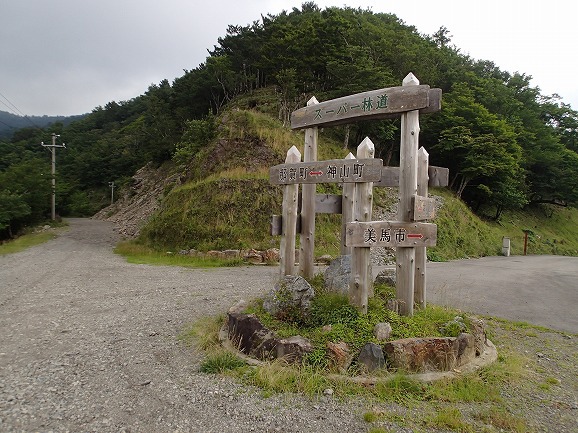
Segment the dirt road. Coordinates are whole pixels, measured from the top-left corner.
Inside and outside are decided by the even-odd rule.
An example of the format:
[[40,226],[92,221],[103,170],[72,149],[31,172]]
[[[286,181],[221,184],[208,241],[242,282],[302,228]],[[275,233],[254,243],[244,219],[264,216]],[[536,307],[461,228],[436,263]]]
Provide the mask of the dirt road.
[[178,268],[127,264],[123,258],[111,253],[115,240],[110,223],[73,218],[69,230],[55,240],[20,253],[0,257],[0,431],[5,432],[189,432],[305,432],[365,431],[360,409],[323,397],[314,402],[297,397],[275,396],[264,400],[258,390],[240,386],[233,381],[198,373],[200,354],[178,342],[177,337],[185,325],[200,317],[224,312],[239,299],[254,297],[268,289],[267,284],[275,279],[276,269],[247,267],[222,270],[189,270]]
[[[20,253],[0,257],[0,432],[264,432],[365,432],[369,428],[362,418],[370,403],[353,399],[346,402],[324,396],[311,400],[300,396],[280,395],[264,398],[258,390],[239,385],[234,380],[198,373],[201,354],[176,339],[186,325],[203,316],[223,313],[240,298],[250,299],[266,292],[278,276],[276,267],[248,267],[208,270],[200,270],[127,264],[124,259],[111,253],[116,239],[110,223],[92,220],[72,219],[69,230],[54,240]],[[450,286],[440,283],[447,296]],[[449,279],[450,275],[442,270],[441,274]]]

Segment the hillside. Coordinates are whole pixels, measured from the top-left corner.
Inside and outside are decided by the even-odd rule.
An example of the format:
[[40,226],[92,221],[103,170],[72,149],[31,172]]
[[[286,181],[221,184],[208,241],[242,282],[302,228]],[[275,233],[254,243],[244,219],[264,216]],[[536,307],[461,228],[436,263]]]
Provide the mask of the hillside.
[[[430,154],[430,164],[450,168],[450,190],[478,215],[505,222],[508,213],[552,204],[566,208],[578,206],[578,113],[554,96],[544,95],[531,85],[529,75],[504,71],[490,61],[471,59],[452,44],[446,28],[425,36],[393,15],[349,8],[319,8],[309,1],[289,12],[264,16],[248,26],[231,25],[202,63],[174,80],[151,85],[145,93],[127,101],[110,102],[69,125],[56,122],[43,130],[32,127],[18,130],[10,139],[0,139],[0,240],[11,238],[32,225],[43,223],[50,215],[50,153],[39,144],[55,133],[67,147],[57,152],[56,209],[60,216],[90,216],[110,203],[110,183],[115,182],[117,196],[133,196],[133,175],[145,166],[152,170],[171,166],[182,188],[180,201],[192,196],[202,203],[208,199],[196,193],[202,189],[218,192],[220,178],[264,180],[267,167],[282,160],[289,145],[303,142],[287,128],[290,112],[304,105],[313,96],[322,101],[369,90],[399,86],[410,71],[424,84],[443,90],[441,111],[420,118],[420,143]],[[376,146],[376,155],[390,165],[399,165],[400,119],[382,119],[323,129],[319,158],[342,157],[368,136]],[[164,228],[150,226],[152,243],[164,244]],[[161,212],[155,219],[159,225],[174,226]],[[192,215],[177,214],[182,224]],[[211,213],[197,215],[210,223]],[[162,193],[168,198],[171,180]],[[218,182],[208,187],[203,182]],[[182,244],[193,242],[184,237]]]
[[44,128],[55,123],[60,123],[64,125],[68,125],[74,121],[79,120],[86,115],[68,116],[20,116],[8,112],[0,111],[0,139],[6,138],[7,139],[12,137],[12,136],[17,130],[25,128]]
[[[117,222],[120,232],[160,251],[198,250],[202,251],[251,248],[260,249],[278,247],[280,238],[269,235],[270,215],[280,213],[282,189],[268,182],[268,167],[283,162],[285,150],[294,145],[303,150],[303,134],[288,131],[281,122],[262,112],[244,107],[239,100],[234,108],[216,119],[215,137],[187,165],[187,170],[170,163],[158,169],[145,167],[136,174],[130,191],[112,206],[106,208],[95,217]],[[435,261],[500,254],[502,236],[511,237],[513,254],[521,254],[523,250],[523,229],[532,229],[528,247],[529,254],[561,254],[578,255],[578,233],[573,229],[578,223],[578,212],[574,209],[536,207],[525,212],[507,213],[501,223],[480,219],[460,200],[447,189],[433,189],[432,193],[441,205],[434,223],[438,223],[438,246],[428,249],[428,258]],[[339,215],[317,215],[316,255],[339,255]],[[374,188],[374,214],[377,219],[395,219],[397,188]],[[333,131],[329,128],[320,133],[320,159],[342,158],[344,153],[341,142],[332,137]],[[376,263],[391,262],[394,252],[384,249],[374,254]],[[319,184],[318,192],[339,193],[339,187]]]

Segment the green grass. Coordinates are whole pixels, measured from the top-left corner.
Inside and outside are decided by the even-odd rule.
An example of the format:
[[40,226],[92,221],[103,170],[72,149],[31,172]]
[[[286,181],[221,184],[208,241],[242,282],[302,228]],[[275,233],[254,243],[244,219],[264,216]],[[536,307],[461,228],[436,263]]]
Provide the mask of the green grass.
[[53,232],[42,232],[38,233],[31,233],[23,235],[11,241],[4,243],[0,245],[0,255],[10,254],[22,251],[26,249],[49,241],[55,238],[57,234]]
[[115,248],[114,252],[125,257],[129,263],[172,266],[177,266],[194,268],[230,267],[243,265],[242,259],[222,259],[205,256],[200,257],[184,255],[173,252],[161,252],[149,247],[134,241],[127,241],[119,243]]

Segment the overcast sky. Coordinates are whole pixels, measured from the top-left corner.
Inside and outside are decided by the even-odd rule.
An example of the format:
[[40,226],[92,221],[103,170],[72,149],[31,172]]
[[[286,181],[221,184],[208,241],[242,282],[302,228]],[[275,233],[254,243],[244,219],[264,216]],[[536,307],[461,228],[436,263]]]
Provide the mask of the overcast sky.
[[[300,6],[302,1],[274,0],[162,0],[0,0],[0,110],[29,115],[68,115],[85,113],[108,102],[128,100],[145,92],[149,86],[166,78],[170,81],[202,63],[220,35],[224,37],[228,24],[247,25],[268,13],[275,14]],[[329,6],[345,6],[369,8],[374,12],[394,13],[407,24],[415,26],[421,34],[432,34],[442,26],[449,28],[453,43],[463,52],[476,59],[490,60],[503,70],[524,73],[533,77],[532,85],[539,87],[544,95],[558,94],[574,108],[578,110],[578,2],[571,0],[546,1],[542,0],[413,0],[317,0],[316,4],[322,8]]]

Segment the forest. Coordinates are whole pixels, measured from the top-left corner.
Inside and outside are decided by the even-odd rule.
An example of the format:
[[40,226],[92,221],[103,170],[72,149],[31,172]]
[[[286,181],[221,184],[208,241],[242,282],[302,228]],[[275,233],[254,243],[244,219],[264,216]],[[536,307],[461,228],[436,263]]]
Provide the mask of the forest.
[[[541,203],[575,207],[578,203],[578,114],[557,95],[543,95],[525,73],[503,71],[491,61],[470,58],[452,43],[449,30],[442,26],[434,35],[423,35],[394,15],[344,7],[321,9],[311,1],[298,8],[275,15],[266,15],[246,26],[231,25],[208,54],[205,61],[171,82],[167,80],[151,85],[145,93],[127,101],[112,101],[67,125],[56,122],[45,128],[31,126],[19,129],[0,141],[0,240],[12,237],[24,228],[45,221],[50,215],[50,153],[39,144],[49,141],[52,133],[59,134],[67,149],[57,150],[57,209],[60,216],[89,216],[109,203],[109,181],[125,188],[136,170],[148,163],[159,166],[170,161],[185,168],[212,138],[219,118],[239,97],[257,92],[269,92],[274,102],[266,109],[286,125],[292,111],[303,106],[313,94],[320,101],[364,91],[401,85],[402,80],[410,71],[424,84],[443,89],[442,110],[434,115],[422,116],[420,142],[430,153],[430,164],[450,168],[450,188],[475,212],[491,213],[496,220],[508,209],[519,209]],[[398,165],[399,120],[381,120],[336,127],[335,132],[347,147],[353,148],[367,135],[376,146],[376,154],[388,165]]]

